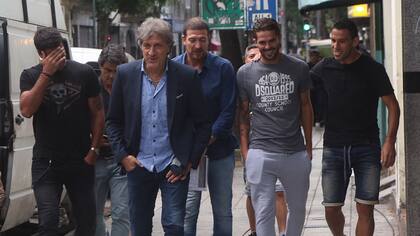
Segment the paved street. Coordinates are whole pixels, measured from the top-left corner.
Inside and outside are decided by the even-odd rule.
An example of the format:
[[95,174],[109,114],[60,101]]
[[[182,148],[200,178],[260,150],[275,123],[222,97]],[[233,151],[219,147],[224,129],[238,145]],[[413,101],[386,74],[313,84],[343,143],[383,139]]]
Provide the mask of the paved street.
[[[322,128],[314,128],[314,136],[313,140],[314,148],[314,158],[312,164],[311,181],[307,204],[307,213],[305,225],[303,233],[304,236],[326,236],[331,235],[324,217],[323,206],[321,205],[322,199],[321,176],[322,135]],[[246,197],[243,192],[244,186],[242,175],[242,171],[243,167],[240,161],[237,161],[234,175],[233,188],[233,235],[238,236],[247,235],[247,230],[249,229],[245,205],[245,201]],[[376,230],[375,235],[388,236],[399,235],[397,231],[398,229],[395,215],[390,207],[389,201],[381,201],[381,204],[377,205],[375,210]],[[198,228],[197,235],[202,236],[210,236],[212,233],[212,227],[213,223],[210,199],[208,192],[203,192],[202,201],[198,223]],[[355,206],[355,202],[350,199],[354,199],[354,178],[352,178],[351,183],[349,187],[346,204],[343,209],[346,217],[345,234],[348,236],[354,235],[357,217]],[[161,206],[160,197],[158,196],[155,213],[154,222],[154,231],[153,235],[164,235],[160,224]],[[108,220],[108,228],[110,224],[110,220]]]

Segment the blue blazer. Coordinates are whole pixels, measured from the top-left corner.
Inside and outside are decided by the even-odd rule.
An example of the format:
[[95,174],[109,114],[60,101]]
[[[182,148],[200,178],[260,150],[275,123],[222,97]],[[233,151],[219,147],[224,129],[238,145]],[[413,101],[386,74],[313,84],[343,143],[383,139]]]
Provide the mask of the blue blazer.
[[[193,165],[193,168],[196,168],[208,142],[211,134],[211,124],[208,118],[207,109],[203,105],[205,102],[197,72],[189,67],[173,61],[168,60],[167,85],[167,115],[170,143],[175,156],[185,167],[190,161]],[[106,123],[108,136],[117,161],[119,162],[125,157],[129,155],[137,156],[139,152],[141,129],[141,122],[149,122],[141,120],[141,110],[142,74],[141,70],[142,60],[132,62],[118,66],[111,94]]]

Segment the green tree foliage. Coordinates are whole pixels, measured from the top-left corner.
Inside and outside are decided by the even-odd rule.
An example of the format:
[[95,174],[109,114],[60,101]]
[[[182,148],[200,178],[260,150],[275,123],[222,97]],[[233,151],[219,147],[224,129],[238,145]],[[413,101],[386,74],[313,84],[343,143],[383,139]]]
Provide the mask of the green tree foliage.
[[298,8],[298,1],[296,0],[286,0],[286,15],[287,27],[288,41],[289,43],[288,48],[290,49],[301,46],[300,43],[303,38],[303,17],[299,11]]
[[98,23],[98,33],[99,45],[100,47],[104,46],[105,42],[105,38],[109,33],[109,29],[111,25],[111,21],[109,20],[109,16],[112,12],[116,12],[119,14],[134,16],[138,16],[140,19],[144,19],[150,16],[159,17],[160,13],[161,6],[165,4],[166,0],[81,0],[85,2],[85,3],[92,4],[92,1],[95,1],[96,7],[96,16]]
[[[142,15],[146,17],[149,16],[159,16],[159,9],[167,0],[96,0],[97,12],[98,15],[105,14],[109,15],[109,13],[113,11],[117,11],[122,14],[137,15]],[[86,0],[84,1],[90,1]]]

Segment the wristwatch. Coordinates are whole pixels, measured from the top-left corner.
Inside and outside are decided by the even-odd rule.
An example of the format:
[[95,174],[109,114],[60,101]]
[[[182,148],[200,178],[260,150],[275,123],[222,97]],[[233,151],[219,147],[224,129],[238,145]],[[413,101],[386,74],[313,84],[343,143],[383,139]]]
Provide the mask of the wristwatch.
[[91,147],[90,150],[95,152],[96,155],[99,156],[99,148]]

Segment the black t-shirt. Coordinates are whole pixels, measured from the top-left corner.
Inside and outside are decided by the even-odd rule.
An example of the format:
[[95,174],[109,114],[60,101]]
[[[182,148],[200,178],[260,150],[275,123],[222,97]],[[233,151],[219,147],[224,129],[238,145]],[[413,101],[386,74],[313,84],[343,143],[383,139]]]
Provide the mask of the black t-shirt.
[[[90,133],[91,135],[90,112],[88,104],[88,98],[98,96],[100,88],[97,76],[90,66],[71,61],[66,61],[64,68],[53,75],[49,84],[45,92],[44,98],[39,108],[33,118],[33,123],[35,139],[34,154],[34,158],[40,158],[45,157],[46,153],[54,153],[61,154],[65,156],[73,156],[76,158],[83,158],[89,150],[91,144]],[[21,93],[22,92],[32,89],[38,79],[43,67],[39,64],[22,72],[20,82]]]
[[370,144],[379,143],[379,130],[377,122],[377,115],[378,99],[383,96],[393,94],[393,89],[388,76],[383,66],[366,55],[361,55],[356,61],[350,64],[342,64],[333,58],[328,58],[324,59],[311,70],[311,76],[315,79],[320,80],[328,96],[326,124],[325,122],[324,145],[333,147],[340,146],[349,145]]

